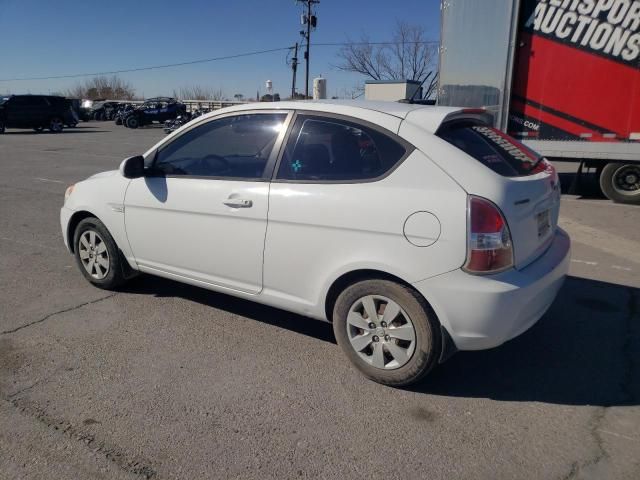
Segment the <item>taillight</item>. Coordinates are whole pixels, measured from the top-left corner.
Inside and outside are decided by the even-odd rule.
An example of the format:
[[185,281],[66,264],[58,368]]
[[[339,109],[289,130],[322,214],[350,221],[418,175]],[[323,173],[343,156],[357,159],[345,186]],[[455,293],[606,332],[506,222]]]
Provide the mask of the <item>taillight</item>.
[[463,270],[476,274],[485,274],[496,273],[512,267],[514,262],[511,236],[505,219],[501,212],[492,202],[480,197],[469,196],[468,217],[469,226],[468,235],[468,245],[467,260]]
[[545,159],[543,159],[536,165],[537,166],[528,173],[533,174],[535,174],[543,172],[547,172],[551,174],[555,174],[555,167],[549,162]]

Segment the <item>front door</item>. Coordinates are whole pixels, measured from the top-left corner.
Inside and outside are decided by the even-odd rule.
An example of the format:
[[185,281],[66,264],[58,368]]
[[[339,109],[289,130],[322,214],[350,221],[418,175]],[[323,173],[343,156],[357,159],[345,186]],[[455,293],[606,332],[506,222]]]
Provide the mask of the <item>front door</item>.
[[145,177],[133,180],[127,190],[125,201],[125,219],[127,235],[135,258],[141,270],[250,293],[258,293],[262,287],[263,252],[267,221],[270,178],[277,150],[274,146],[280,144],[284,135],[287,113],[261,112],[230,115],[202,122],[160,147],[153,159],[149,159],[148,173]]

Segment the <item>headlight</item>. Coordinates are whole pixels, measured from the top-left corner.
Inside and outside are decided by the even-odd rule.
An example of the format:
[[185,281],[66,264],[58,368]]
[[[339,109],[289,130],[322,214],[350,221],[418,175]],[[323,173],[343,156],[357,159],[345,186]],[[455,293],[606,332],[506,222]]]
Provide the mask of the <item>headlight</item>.
[[74,190],[75,184],[72,184],[66,189],[64,197],[64,201],[66,204],[66,202]]

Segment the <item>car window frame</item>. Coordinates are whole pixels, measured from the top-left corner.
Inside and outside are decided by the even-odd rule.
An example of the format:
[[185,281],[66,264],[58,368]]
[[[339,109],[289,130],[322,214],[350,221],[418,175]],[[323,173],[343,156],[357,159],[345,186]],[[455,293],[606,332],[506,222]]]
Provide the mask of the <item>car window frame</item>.
[[[308,184],[351,184],[372,183],[380,181],[392,174],[417,148],[405,139],[401,137],[396,133],[381,126],[360,118],[346,115],[323,111],[305,110],[301,109],[295,111],[289,124],[286,135],[281,146],[276,165],[274,167],[271,183]],[[297,120],[299,116],[308,116],[341,121],[362,126],[375,131],[390,138],[392,140],[398,143],[405,149],[405,153],[398,159],[394,165],[382,174],[377,177],[367,178],[332,180],[290,179],[277,178],[278,173],[287,145],[288,145]]]
[[185,134],[208,123],[230,117],[258,114],[282,114],[286,115],[283,123],[283,128],[278,134],[267,160],[262,177],[243,177],[212,176],[167,174],[161,173],[145,175],[151,177],[179,178],[190,179],[221,180],[234,181],[259,182],[271,182],[277,161],[282,152],[282,147],[290,129],[294,111],[286,109],[256,109],[254,110],[244,110],[225,113],[209,118],[205,118],[181,132],[177,135],[156,148],[152,154],[152,160],[146,169],[153,171],[155,168],[159,152]]

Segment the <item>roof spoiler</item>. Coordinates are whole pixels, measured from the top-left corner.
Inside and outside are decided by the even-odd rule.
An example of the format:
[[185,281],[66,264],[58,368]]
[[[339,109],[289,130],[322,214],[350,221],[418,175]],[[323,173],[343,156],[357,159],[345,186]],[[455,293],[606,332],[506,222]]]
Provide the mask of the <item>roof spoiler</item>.
[[476,120],[488,125],[494,126],[494,115],[485,109],[481,108],[466,108],[453,112],[447,115],[443,120],[438,130],[444,126],[455,122],[467,120]]

